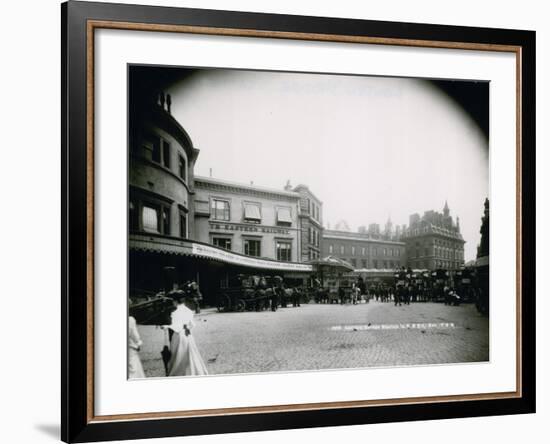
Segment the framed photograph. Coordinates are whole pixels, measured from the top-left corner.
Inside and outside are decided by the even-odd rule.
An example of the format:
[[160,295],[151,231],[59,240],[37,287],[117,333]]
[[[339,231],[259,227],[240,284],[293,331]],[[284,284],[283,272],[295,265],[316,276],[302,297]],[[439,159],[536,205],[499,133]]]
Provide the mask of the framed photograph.
[[62,439],[68,443],[525,413],[535,412],[535,32],[527,31],[68,1],[62,5],[62,254]]

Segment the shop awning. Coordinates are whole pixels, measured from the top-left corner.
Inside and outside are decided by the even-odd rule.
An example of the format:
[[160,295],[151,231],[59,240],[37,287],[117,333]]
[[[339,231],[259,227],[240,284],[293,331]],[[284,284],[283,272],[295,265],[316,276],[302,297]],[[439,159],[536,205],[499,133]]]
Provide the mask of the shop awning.
[[291,212],[290,208],[279,208],[277,211],[277,222],[280,223],[292,223]]
[[255,204],[245,203],[245,219],[254,220],[256,220],[261,221],[260,208],[259,206]]
[[267,270],[282,271],[307,272],[312,272],[313,268],[311,264],[291,262],[285,262],[242,255],[211,245],[184,239],[170,238],[159,236],[136,234],[131,234],[129,241],[129,246],[130,250],[194,257],[213,260],[224,263]]

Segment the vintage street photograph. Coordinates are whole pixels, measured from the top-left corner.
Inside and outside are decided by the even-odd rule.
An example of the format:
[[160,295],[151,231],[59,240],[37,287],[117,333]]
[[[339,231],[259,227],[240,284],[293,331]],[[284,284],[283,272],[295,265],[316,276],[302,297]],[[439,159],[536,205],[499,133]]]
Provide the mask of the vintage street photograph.
[[283,72],[229,69],[132,65],[128,66],[128,379],[149,378],[479,363],[489,362],[489,222],[490,200],[489,117],[489,82],[477,80],[429,79],[322,73]]

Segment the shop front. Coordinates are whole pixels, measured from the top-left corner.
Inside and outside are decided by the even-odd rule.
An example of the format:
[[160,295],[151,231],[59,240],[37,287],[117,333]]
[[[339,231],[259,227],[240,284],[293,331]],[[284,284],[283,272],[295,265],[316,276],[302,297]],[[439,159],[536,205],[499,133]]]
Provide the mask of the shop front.
[[195,281],[198,285],[203,298],[202,302],[203,306],[215,306],[220,289],[227,288],[237,275],[281,276],[291,286],[306,285],[312,273],[312,266],[308,264],[289,262],[253,257],[225,250],[219,247],[191,240],[143,234],[131,234],[129,241],[129,297],[155,294],[159,292],[182,288],[188,281]]

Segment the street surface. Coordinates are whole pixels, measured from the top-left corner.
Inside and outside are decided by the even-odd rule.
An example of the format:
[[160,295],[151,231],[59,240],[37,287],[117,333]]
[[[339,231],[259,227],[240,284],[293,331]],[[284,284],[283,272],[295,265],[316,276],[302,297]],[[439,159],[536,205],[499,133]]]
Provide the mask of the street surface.
[[[244,373],[367,367],[372,366],[397,366],[489,361],[489,319],[479,315],[473,305],[447,306],[441,303],[416,303],[396,307],[391,303],[372,302],[350,305],[304,304],[300,307],[281,308],[277,312],[265,311],[261,312],[219,313],[213,310],[207,310],[195,316],[196,325],[192,332],[210,374]],[[140,353],[146,376],[165,376],[160,354],[163,344],[163,330],[153,326],[138,326],[144,344]]]

